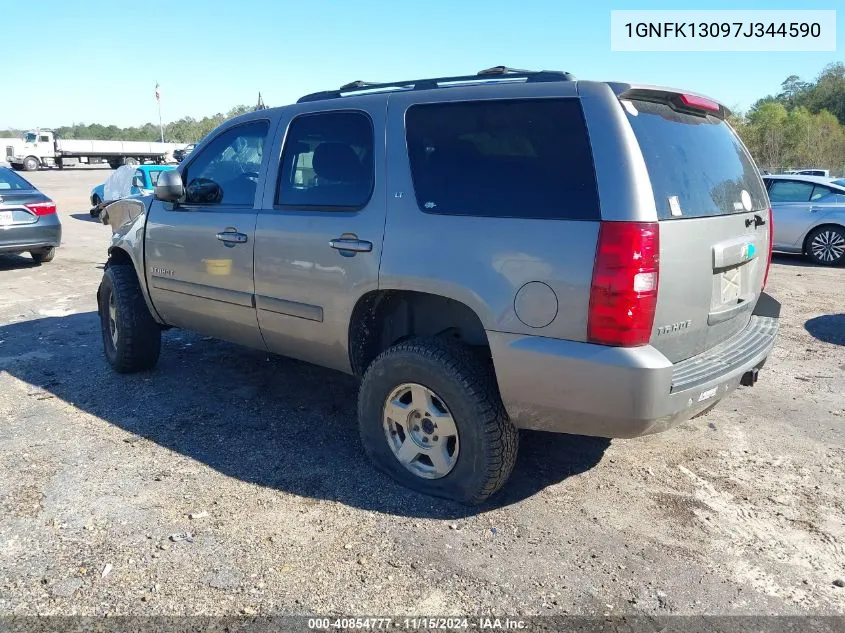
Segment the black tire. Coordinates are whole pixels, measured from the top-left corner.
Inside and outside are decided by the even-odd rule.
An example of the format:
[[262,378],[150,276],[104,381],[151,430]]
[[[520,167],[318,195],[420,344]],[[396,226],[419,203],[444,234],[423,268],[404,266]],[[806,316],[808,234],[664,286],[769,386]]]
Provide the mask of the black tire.
[[97,206],[102,202],[98,195],[94,194],[91,200],[92,204],[92,208],[89,212],[91,217],[94,218],[98,217],[100,212]]
[[30,252],[32,259],[38,264],[51,262],[54,259],[56,251],[55,246],[50,248],[37,250]]
[[40,166],[40,162],[35,156],[29,156],[24,159],[23,165],[24,171],[36,171]]
[[805,242],[805,253],[814,263],[824,266],[835,266],[845,264],[845,227],[834,225],[827,225],[818,227],[809,233]]
[[[160,355],[161,339],[161,329],[152,317],[143,296],[134,268],[130,265],[107,265],[98,292],[98,304],[105,354],[109,364],[119,373],[130,373],[152,369],[156,364]],[[114,294],[116,312],[115,319],[117,330],[117,344],[112,339],[109,303]]]
[[[439,339],[414,339],[394,345],[376,358],[367,370],[361,385],[358,402],[359,430],[365,451],[376,466],[405,486],[423,493],[472,505],[482,503],[504,485],[511,473],[516,459],[518,444],[518,432],[507,416],[499,394],[492,366],[488,360],[483,360],[468,347]],[[393,390],[404,383],[417,383],[434,391],[450,411],[458,429],[460,449],[456,463],[449,473],[439,479],[428,479],[415,475],[401,464],[388,444],[383,424],[384,403]]]

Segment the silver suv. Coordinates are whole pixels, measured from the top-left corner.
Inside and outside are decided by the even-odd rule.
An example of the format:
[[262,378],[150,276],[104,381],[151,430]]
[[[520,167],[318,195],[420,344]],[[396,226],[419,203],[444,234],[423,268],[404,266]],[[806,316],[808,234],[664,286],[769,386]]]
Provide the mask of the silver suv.
[[505,483],[515,463],[519,428],[623,438],[657,432],[708,410],[740,384],[752,386],[773,345],[777,328],[777,303],[761,296],[769,268],[772,222],[766,190],[749,153],[725,121],[726,108],[697,94],[647,86],[575,80],[569,73],[516,71],[499,67],[475,75],[377,84],[356,83],[301,98],[296,104],[254,112],[224,123],[197,146],[177,171],[163,173],[153,196],[114,202],[109,217],[119,218],[98,297],[106,357],[118,372],[152,369],[158,359],[162,327],[183,328],[360,376],[358,415],[363,448],[376,465],[410,488],[467,503],[481,503]]

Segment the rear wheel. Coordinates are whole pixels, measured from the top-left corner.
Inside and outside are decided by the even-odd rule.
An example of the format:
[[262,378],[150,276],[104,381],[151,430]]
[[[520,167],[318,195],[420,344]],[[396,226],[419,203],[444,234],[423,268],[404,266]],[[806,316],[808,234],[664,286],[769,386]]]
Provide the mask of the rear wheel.
[[50,248],[44,249],[31,251],[30,254],[33,260],[38,264],[50,262],[54,259],[56,250],[54,246]]
[[36,157],[30,156],[25,158],[23,164],[25,171],[36,171],[40,165],[40,161]]
[[807,237],[806,253],[816,264],[827,266],[834,266],[845,262],[845,227],[829,225],[816,228]]
[[515,463],[518,441],[517,431],[508,418],[498,392],[492,366],[465,346],[437,339],[416,339],[401,343],[383,352],[368,368],[360,389],[358,408],[360,434],[365,451],[376,466],[406,486],[424,493],[472,505],[483,502],[506,483]]
[[161,329],[152,317],[144,299],[134,268],[129,265],[109,265],[106,269],[98,293],[98,303],[105,354],[110,365],[119,373],[130,373],[153,368],[158,361],[161,343]]

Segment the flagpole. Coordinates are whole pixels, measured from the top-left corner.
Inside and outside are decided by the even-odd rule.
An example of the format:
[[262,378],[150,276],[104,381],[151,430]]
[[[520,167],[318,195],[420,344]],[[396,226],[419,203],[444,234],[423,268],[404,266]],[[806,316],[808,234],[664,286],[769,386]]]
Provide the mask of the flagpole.
[[160,134],[161,142],[164,143],[163,126],[162,121],[161,108],[160,99],[158,102],[158,109],[160,128]]
[[160,133],[160,139],[163,144],[164,142],[163,125],[162,121],[161,108],[160,91],[160,87],[158,82],[156,82],[155,95],[157,103],[159,119]]

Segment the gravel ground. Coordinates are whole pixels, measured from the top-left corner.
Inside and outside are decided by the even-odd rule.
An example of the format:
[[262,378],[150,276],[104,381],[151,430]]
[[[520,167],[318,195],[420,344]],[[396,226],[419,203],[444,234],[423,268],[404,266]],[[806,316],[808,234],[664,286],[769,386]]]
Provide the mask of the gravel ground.
[[705,614],[845,614],[845,538],[845,307],[845,269],[814,268],[797,257],[775,259],[768,290],[784,304],[778,344],[756,387],[738,391],[707,416],[657,436],[617,441],[524,432],[517,468],[508,487],[487,506],[470,510],[409,492],[377,472],[364,460],[355,422],[356,381],[346,376],[180,331],[165,333],[161,361],[155,373],[126,376],[113,374],[103,358],[94,301],[110,230],[88,218],[87,195],[109,170],[81,169],[32,173],[29,178],[59,203],[65,241],[54,262],[35,268],[27,257],[0,256],[0,614],[299,614]]

